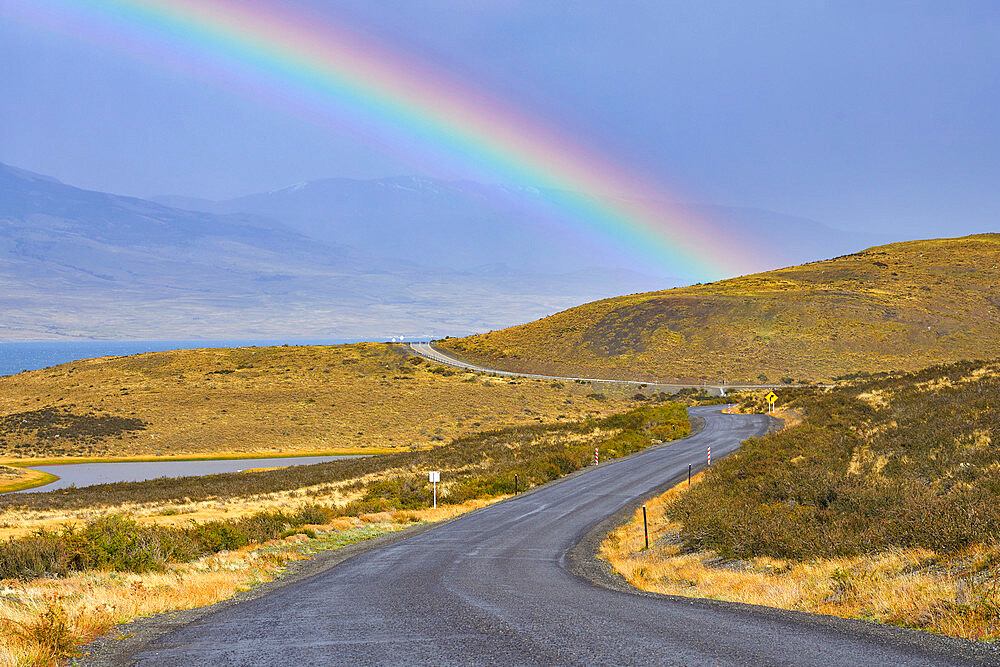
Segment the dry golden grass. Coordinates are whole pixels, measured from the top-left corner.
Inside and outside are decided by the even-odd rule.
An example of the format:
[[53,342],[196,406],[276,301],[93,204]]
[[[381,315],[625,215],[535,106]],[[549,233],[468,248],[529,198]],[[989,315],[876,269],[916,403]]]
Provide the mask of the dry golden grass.
[[[316,540],[300,534],[270,543],[212,555],[191,563],[168,566],[164,572],[139,573],[90,571],[59,579],[39,579],[23,582],[15,580],[0,580],[0,666],[56,664],[63,651],[82,644],[120,624],[141,616],[213,604],[278,577],[289,562],[306,558],[318,551],[328,550],[404,528],[416,522],[434,522],[450,518],[502,499],[498,497],[432,509],[383,513],[339,518],[329,525],[311,527],[319,533]],[[65,625],[59,646],[52,646],[53,626]]]
[[702,381],[739,383],[776,382],[783,378],[821,380],[858,372],[919,369],[933,364],[995,356],[1000,329],[1000,234],[986,234],[961,238],[908,242],[876,247],[844,257],[706,284],[595,301],[525,325],[440,343],[461,356],[490,367],[558,375],[696,382]]
[[[307,497],[310,503],[342,505],[361,498],[365,486],[344,490],[359,481],[366,485],[376,481],[393,478],[410,471],[391,469],[360,478],[279,492],[237,498],[174,502],[140,502],[108,507],[91,507],[79,509],[32,510],[20,508],[6,508],[0,512],[0,539],[18,538],[42,530],[56,530],[67,523],[82,523],[101,517],[124,512],[143,524],[182,527],[193,521],[199,523],[218,520],[236,519],[264,511],[280,511],[300,503]],[[438,520],[449,517],[448,507],[442,506],[435,510],[428,510],[419,517],[433,517],[426,520]],[[455,506],[460,513],[473,506],[465,503]],[[447,487],[442,483],[438,490],[443,493]]]
[[[237,519],[264,511],[279,512],[304,501],[339,511],[350,503],[394,507],[413,507],[430,502],[431,488],[406,487],[406,497],[393,495],[405,491],[390,484],[408,480],[426,481],[426,470],[442,470],[442,483],[438,485],[438,497],[451,504],[472,497],[499,495],[513,490],[513,475],[508,466],[522,464],[520,480],[522,490],[551,479],[550,465],[532,466],[531,461],[571,456],[576,463],[588,459],[595,443],[604,446],[604,456],[620,456],[656,440],[667,440],[687,434],[689,426],[683,408],[671,403],[657,405],[646,405],[619,417],[615,427],[601,427],[601,422],[590,422],[591,427],[569,424],[487,431],[432,450],[349,462],[355,466],[345,475],[314,474],[291,478],[288,482],[268,487],[249,486],[234,477],[224,490],[214,488],[207,492],[196,485],[189,488],[197,493],[177,493],[175,484],[168,484],[166,494],[142,493],[143,483],[121,485],[121,494],[109,501],[109,489],[100,489],[85,496],[81,502],[60,502],[75,497],[69,490],[47,496],[17,496],[0,506],[0,540],[21,537],[42,530],[53,531],[66,522],[84,523],[122,512],[144,525],[184,526],[191,522]],[[375,484],[388,482],[391,486],[381,489],[378,502],[368,493]],[[292,468],[289,473],[302,471],[308,468]]]
[[55,481],[57,477],[48,473],[24,468],[0,465],[0,493],[6,493],[36,487]]
[[[996,564],[1000,559],[1000,544],[982,544],[945,556],[923,549],[896,549],[866,556],[798,561],[760,557],[738,561],[722,561],[713,552],[681,553],[679,536],[682,525],[665,517],[665,509],[689,488],[685,482],[646,504],[651,547],[645,551],[641,507],[627,524],[613,530],[601,545],[600,556],[637,588],[658,593],[731,601],[900,625],[968,639],[985,640],[1000,639],[1000,579]],[[696,485],[703,477],[699,473],[691,482]]]
[[162,457],[380,452],[429,447],[483,429],[580,418],[622,411],[630,395],[624,390],[602,389],[606,400],[586,396],[595,390],[588,384],[491,377],[453,371],[411,357],[404,346],[377,344],[188,350],[86,360],[0,378],[0,462],[8,463],[67,457]]

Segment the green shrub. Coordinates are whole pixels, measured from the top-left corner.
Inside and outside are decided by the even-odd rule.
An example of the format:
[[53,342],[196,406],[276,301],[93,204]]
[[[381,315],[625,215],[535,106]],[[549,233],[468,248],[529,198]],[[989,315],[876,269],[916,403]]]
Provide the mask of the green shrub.
[[84,555],[84,566],[91,568],[140,572],[162,568],[166,562],[193,555],[191,544],[175,531],[158,527],[142,527],[133,519],[117,514],[99,518],[88,523],[79,532],[79,539],[73,541]]
[[[728,558],[767,556],[798,559],[850,556],[895,548],[921,547],[937,551],[954,551],[973,544],[1000,539],[1000,447],[1000,377],[981,371],[982,363],[962,362],[905,375],[871,377],[826,393],[810,389],[786,390],[787,401],[806,415],[800,426],[745,443],[738,453],[716,463],[704,483],[692,489],[670,508],[670,516],[685,525],[681,535],[687,550],[711,549]],[[885,404],[857,398],[876,391]]]
[[196,524],[191,527],[192,535],[199,545],[203,552],[212,553],[227,550],[233,550],[247,545],[250,541],[247,533],[230,522],[212,521],[201,524]]
[[60,532],[44,531],[0,544],[0,578],[33,578],[45,576],[64,576],[73,571],[92,569],[140,572],[162,569],[167,563],[188,561],[203,555],[273,540],[288,531],[310,533],[303,525],[326,523],[336,515],[332,510],[313,505],[304,507],[293,514],[278,512],[263,512],[237,519],[192,524],[184,529],[140,525],[132,518],[119,514],[113,514],[90,521],[81,528],[67,526]]
[[15,578],[31,578],[67,574],[70,570],[82,569],[85,565],[84,557],[71,534],[69,540],[58,534],[45,531],[40,531],[32,535],[15,540],[11,539],[0,546],[0,579]]

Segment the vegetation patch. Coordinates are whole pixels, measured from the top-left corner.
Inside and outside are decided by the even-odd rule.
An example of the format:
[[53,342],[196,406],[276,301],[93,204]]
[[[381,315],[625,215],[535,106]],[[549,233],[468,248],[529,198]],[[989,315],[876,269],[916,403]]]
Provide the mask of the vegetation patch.
[[42,486],[57,480],[58,476],[40,471],[10,466],[0,465],[0,493],[7,493]]
[[30,579],[40,577],[66,576],[72,572],[94,569],[135,572],[162,571],[168,563],[187,562],[208,554],[228,551],[298,533],[306,524],[328,524],[335,514],[330,508],[307,504],[294,512],[261,512],[235,520],[206,522],[182,528],[140,525],[135,519],[123,514],[112,514],[90,521],[79,527],[69,524],[57,532],[41,530],[30,536],[0,544],[0,579]]
[[951,552],[1000,535],[1000,450],[993,443],[1000,442],[1000,386],[996,363],[962,362],[882,379],[868,380],[830,391],[787,390],[789,405],[805,415],[799,426],[745,444],[737,454],[715,465],[705,484],[685,496],[672,511],[673,518],[684,521],[683,541],[691,550],[710,549],[725,557],[741,558],[762,555],[787,558],[854,556],[894,548],[921,548]]
[[8,513],[20,510],[68,510],[147,503],[216,501],[291,492],[317,499],[352,498],[337,511],[348,515],[425,506],[431,497],[427,470],[447,471],[447,481],[438,492],[442,503],[458,503],[477,498],[513,492],[515,473],[523,490],[586,466],[592,459],[594,447],[601,447],[602,460],[627,455],[647,446],[687,435],[690,429],[684,406],[668,403],[637,408],[626,413],[568,423],[542,424],[495,429],[465,436],[433,449],[269,470],[102,485],[0,497],[0,511]]
[[46,407],[40,409],[13,413],[0,417],[0,446],[17,455],[52,455],[75,450],[82,445],[94,444],[106,438],[120,436],[144,430],[147,424],[140,419],[90,412],[86,414],[76,414],[66,407]]

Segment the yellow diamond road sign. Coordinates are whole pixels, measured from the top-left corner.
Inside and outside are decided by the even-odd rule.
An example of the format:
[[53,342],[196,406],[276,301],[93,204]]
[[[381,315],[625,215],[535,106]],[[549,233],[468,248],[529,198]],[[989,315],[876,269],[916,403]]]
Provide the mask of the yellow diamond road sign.
[[774,392],[769,392],[765,397],[768,403],[772,404],[776,401],[778,397],[777,396]]

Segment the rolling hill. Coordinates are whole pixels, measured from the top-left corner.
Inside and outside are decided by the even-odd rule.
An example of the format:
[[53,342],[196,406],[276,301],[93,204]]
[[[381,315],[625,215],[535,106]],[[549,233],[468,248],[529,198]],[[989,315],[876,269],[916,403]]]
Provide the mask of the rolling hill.
[[742,383],[832,379],[842,375],[890,370],[913,370],[942,362],[998,357],[1000,323],[1000,234],[984,234],[959,238],[905,242],[880,246],[837,258],[712,283],[595,301],[528,324],[465,338],[448,339],[438,344],[465,358],[502,369],[578,376]]
[[593,390],[589,385],[562,385],[539,380],[490,379],[433,365],[409,354],[405,347],[372,343],[336,346],[292,346],[186,350],[84,360],[0,378],[0,460],[78,456],[97,457],[295,453],[423,448],[486,429],[585,418],[636,405],[632,391],[608,389],[602,397],[588,396]]

